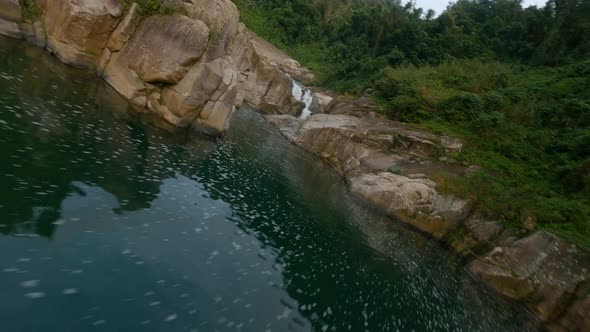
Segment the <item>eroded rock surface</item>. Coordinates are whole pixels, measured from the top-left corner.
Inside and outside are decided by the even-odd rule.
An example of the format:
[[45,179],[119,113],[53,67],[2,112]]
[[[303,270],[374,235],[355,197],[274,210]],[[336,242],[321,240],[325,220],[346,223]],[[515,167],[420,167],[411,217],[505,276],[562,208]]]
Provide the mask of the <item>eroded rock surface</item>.
[[124,11],[122,6],[115,0],[47,0],[44,25],[47,32],[47,49],[53,53],[63,62],[73,66],[85,68],[95,68],[111,34],[116,27]]
[[552,322],[551,327],[557,329],[587,331],[590,327],[589,323],[590,311],[589,301],[590,297],[590,290],[588,286],[590,281],[590,257],[573,246],[546,232],[540,231],[515,242],[509,246],[496,248],[486,255],[473,261],[469,266],[469,270],[495,290],[511,298],[526,301],[528,306],[543,321]]
[[146,18],[140,26],[131,40],[122,50],[122,57],[127,63],[130,69],[134,71],[144,83],[166,83],[171,84],[179,82],[193,65],[200,59],[208,45],[209,29],[203,22],[182,15],[164,16],[157,15]]
[[240,97],[246,103],[267,114],[287,114],[294,115],[302,108],[292,96],[293,79],[304,82],[310,82],[316,79],[314,75],[308,70],[284,53],[260,38],[240,24],[238,33],[230,49],[230,54],[235,64],[241,73],[240,78]]
[[469,212],[468,202],[456,198],[439,194],[436,190],[436,183],[428,179],[413,179],[408,177],[387,172],[383,172],[375,174],[366,174],[349,180],[351,192],[359,196],[392,216],[397,217],[422,231],[431,235],[438,239],[443,239],[448,233],[456,228],[465,218]]
[[17,22],[22,19],[22,9],[18,0],[0,0],[0,19],[4,19],[8,21]]
[[314,114],[305,122],[290,116],[268,116],[269,121],[279,127],[281,131],[290,141],[323,159],[345,178],[353,194],[391,215],[437,238],[441,239],[456,228],[470,215],[470,203],[452,196],[439,193],[436,188],[436,183],[423,174],[412,173],[404,175],[391,173],[396,166],[404,164],[432,162],[428,159],[440,153],[457,153],[462,146],[455,140],[447,139],[454,144],[447,144],[434,134],[413,128],[408,125],[374,117],[359,117],[343,114]]

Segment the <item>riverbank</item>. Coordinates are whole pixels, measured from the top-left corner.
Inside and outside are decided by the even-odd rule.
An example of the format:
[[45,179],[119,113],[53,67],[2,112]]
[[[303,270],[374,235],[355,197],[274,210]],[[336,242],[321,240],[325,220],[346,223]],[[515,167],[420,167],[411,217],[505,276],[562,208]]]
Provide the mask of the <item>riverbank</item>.
[[468,270],[489,287],[509,298],[523,303],[552,330],[582,330],[588,327],[587,317],[590,298],[588,294],[590,257],[586,252],[548,232],[535,230],[534,225],[529,229],[506,229],[499,221],[485,217],[474,208],[472,202],[444,192],[444,184],[436,180],[449,176],[471,177],[476,168],[448,162],[464,147],[459,140],[445,136],[438,136],[407,124],[393,122],[367,112],[363,117],[340,114],[316,114],[305,122],[290,116],[267,116],[268,120],[276,125],[289,141],[322,159],[343,177],[352,193],[370,205],[379,209],[394,219],[403,222],[447,244],[449,248],[465,258]]
[[[87,0],[75,6],[70,2],[39,1],[37,16],[24,15],[18,1],[4,1],[2,6],[12,6],[10,17],[3,16],[1,30],[8,35],[27,39],[55,54],[64,63],[97,71],[107,82],[139,110],[156,114],[172,125],[186,127],[216,135],[224,134],[237,104],[246,103],[268,114],[284,113],[288,115],[270,118],[290,141],[324,160],[345,178],[351,191],[373,205],[450,245],[458,252],[474,258],[468,268],[485,283],[502,294],[525,303],[541,319],[555,329],[573,330],[587,328],[590,307],[588,257],[573,246],[545,232],[534,232],[534,225],[523,233],[504,228],[499,222],[482,217],[472,209],[469,201],[443,192],[442,174],[469,176],[473,169],[470,165],[455,166],[448,162],[463,148],[463,143],[453,137],[441,136],[404,124],[382,119],[357,104],[314,92],[315,105],[310,104],[315,114],[305,122],[293,117],[302,106],[292,92],[294,78],[304,83],[313,80],[313,75],[299,64],[246,29],[239,21],[238,11],[230,1],[194,1],[186,6],[186,14],[144,16],[137,4],[126,8],[116,1],[98,2]],[[201,8],[223,8],[218,11],[208,11]]]

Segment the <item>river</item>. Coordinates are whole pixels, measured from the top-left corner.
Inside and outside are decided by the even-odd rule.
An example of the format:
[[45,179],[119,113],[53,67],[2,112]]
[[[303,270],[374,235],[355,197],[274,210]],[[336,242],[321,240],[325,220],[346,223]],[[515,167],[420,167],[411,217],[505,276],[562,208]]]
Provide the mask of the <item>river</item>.
[[0,331],[421,331],[518,331],[538,329],[536,324],[521,307],[501,299],[473,281],[456,258],[437,243],[355,203],[340,178],[317,159],[287,143],[258,113],[241,109],[237,112],[225,139],[214,139],[168,128],[144,116],[131,114],[125,101],[93,74],[67,67],[40,50],[0,36]]

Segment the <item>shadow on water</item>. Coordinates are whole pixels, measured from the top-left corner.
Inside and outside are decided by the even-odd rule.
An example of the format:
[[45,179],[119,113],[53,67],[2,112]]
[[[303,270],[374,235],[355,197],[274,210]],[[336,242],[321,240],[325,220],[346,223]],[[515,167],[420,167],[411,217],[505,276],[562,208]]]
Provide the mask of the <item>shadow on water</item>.
[[[187,149],[184,145],[190,140],[195,147],[207,149],[213,146],[210,142],[191,139],[186,131],[169,132],[144,125],[145,121],[154,124],[153,119],[135,114],[128,104],[107,85],[93,75],[66,67],[39,49],[18,44],[10,40],[0,39],[0,68],[4,68],[0,89],[7,92],[1,96],[0,103],[2,110],[1,129],[7,133],[0,138],[3,148],[0,158],[0,173],[4,177],[0,192],[0,214],[4,220],[0,232],[7,233],[35,232],[43,236],[51,237],[56,228],[53,222],[59,219],[61,202],[72,193],[85,194],[71,183],[77,181],[99,186],[114,194],[120,201],[119,211],[130,211],[150,207],[150,202],[157,197],[162,179],[173,177],[176,171],[168,166],[159,164],[183,155]],[[149,181],[144,180],[150,174]]]
[[[289,331],[384,331],[407,330],[519,331],[539,328],[521,308],[488,293],[468,277],[459,263],[438,245],[354,203],[341,180],[323,164],[289,144],[257,114],[243,110],[237,112],[230,131],[223,141],[159,127],[160,122],[129,110],[128,104],[103,82],[89,74],[66,67],[39,50],[0,38],[0,182],[0,232],[9,236],[0,237],[0,318],[2,330],[37,331],[41,329],[60,330],[191,331],[196,330]],[[27,319],[34,311],[36,320]]]

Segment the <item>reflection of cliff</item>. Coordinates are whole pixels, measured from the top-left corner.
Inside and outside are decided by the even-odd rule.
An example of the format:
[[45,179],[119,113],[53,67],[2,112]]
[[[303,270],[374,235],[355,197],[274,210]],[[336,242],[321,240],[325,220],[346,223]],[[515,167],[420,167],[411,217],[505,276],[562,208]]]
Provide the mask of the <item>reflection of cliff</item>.
[[119,113],[128,104],[102,82],[93,76],[66,67],[34,49],[24,48],[14,42],[3,41],[2,48],[6,53],[0,57],[0,66],[4,71],[0,80],[0,89],[3,93],[0,99],[0,140],[2,147],[0,158],[0,219],[0,233],[37,233],[50,238],[56,227],[55,222],[60,218],[62,201],[72,193],[79,190],[71,183],[77,181],[99,186],[115,195],[120,202],[120,211],[130,211],[149,207],[153,199],[157,197],[162,180],[174,176],[181,163],[186,164],[189,157],[185,152],[186,133],[179,132],[171,133],[148,126],[141,126],[127,113]]

